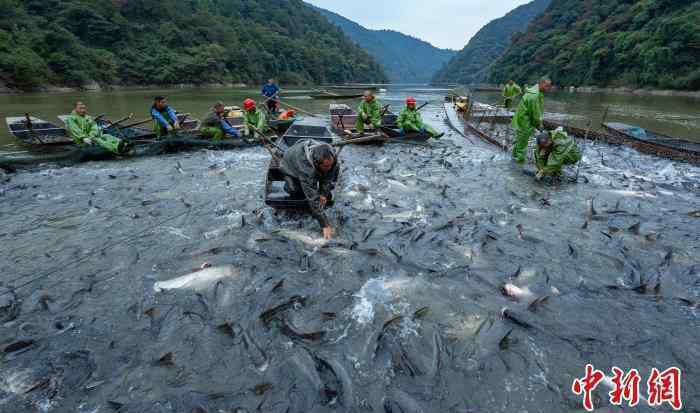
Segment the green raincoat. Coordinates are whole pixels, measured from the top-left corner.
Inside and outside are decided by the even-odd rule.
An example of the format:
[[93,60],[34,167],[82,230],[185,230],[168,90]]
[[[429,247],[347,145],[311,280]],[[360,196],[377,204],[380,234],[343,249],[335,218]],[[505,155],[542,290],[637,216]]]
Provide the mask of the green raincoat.
[[[364,100],[361,102],[358,108],[357,118],[355,126],[356,130],[360,133],[364,132],[365,125],[371,125],[374,129],[378,129],[381,125],[382,121],[381,111],[381,107],[379,103],[375,98],[372,101],[368,102]],[[365,115],[367,116],[367,120],[365,122]]]
[[548,151],[541,151],[538,147],[535,151],[535,162],[538,170],[543,171],[545,175],[553,176],[560,175],[563,165],[574,165],[581,160],[582,154],[574,139],[561,129],[549,132],[553,142]]
[[417,132],[423,129],[433,137],[440,135],[432,127],[424,123],[420,114],[416,109],[410,109],[409,107],[405,107],[400,114],[397,121],[397,125],[405,132]]
[[506,109],[510,109],[515,98],[521,94],[522,94],[522,90],[516,83],[511,84],[506,84],[503,89],[504,104]]
[[251,135],[254,130],[252,130],[251,126],[256,128],[263,133],[267,131],[267,121],[265,115],[262,111],[256,109],[255,111],[244,111],[244,123],[246,131],[245,135]]
[[515,129],[517,137],[515,145],[513,147],[513,158],[519,163],[524,163],[526,160],[526,152],[529,140],[534,133],[535,129],[540,127],[543,118],[544,110],[544,95],[539,89],[539,85],[527,89],[519,104],[511,125]]
[[76,144],[82,147],[87,145],[84,140],[89,139],[94,143],[116,154],[122,153],[125,145],[122,140],[113,136],[103,133],[101,129],[93,118],[87,115],[81,116],[73,111],[66,121],[66,128],[70,136]]

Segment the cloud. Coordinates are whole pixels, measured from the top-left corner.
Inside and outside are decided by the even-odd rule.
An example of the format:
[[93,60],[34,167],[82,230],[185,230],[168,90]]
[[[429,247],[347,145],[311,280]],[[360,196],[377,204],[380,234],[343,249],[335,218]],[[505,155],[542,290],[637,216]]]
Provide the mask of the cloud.
[[501,17],[518,6],[527,3],[532,0],[366,0],[306,0],[312,4],[333,11],[370,29],[392,29],[425,40],[439,47],[457,49],[463,48],[471,37],[482,27],[492,20]]

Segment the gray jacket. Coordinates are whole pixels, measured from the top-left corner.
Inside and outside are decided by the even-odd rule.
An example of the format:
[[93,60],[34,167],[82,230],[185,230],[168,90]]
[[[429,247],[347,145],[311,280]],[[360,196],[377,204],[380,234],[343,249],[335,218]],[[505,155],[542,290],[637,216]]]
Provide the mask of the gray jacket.
[[292,177],[298,179],[301,184],[301,188],[309,203],[312,215],[317,218],[322,227],[327,227],[329,222],[320,203],[320,195],[329,197],[339,168],[337,160],[331,170],[325,174],[315,168],[311,155],[311,149],[317,145],[322,145],[322,143],[309,139],[299,141],[286,151],[280,165],[280,169],[284,174]]

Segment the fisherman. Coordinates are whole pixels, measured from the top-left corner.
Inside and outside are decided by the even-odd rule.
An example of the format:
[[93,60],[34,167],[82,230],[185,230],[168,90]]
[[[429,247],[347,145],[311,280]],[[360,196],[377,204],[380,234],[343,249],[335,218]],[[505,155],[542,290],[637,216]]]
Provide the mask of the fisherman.
[[503,90],[504,105],[507,110],[511,110],[510,109],[516,97],[522,94],[522,90],[513,80],[509,80],[504,87]]
[[269,113],[274,114],[278,113],[279,101],[279,96],[280,88],[275,84],[274,79],[268,79],[268,83],[263,86],[262,91],[262,95],[266,97],[267,109]]
[[108,150],[116,154],[123,154],[127,152],[130,147],[129,143],[110,135],[104,133],[95,120],[87,114],[87,107],[83,102],[79,101],[74,104],[74,109],[66,121],[66,128],[70,136],[76,144],[82,147],[89,145],[97,145]]
[[255,136],[256,133],[265,133],[267,130],[267,121],[264,113],[256,108],[256,102],[252,99],[248,98],[243,102],[244,114],[244,134],[248,137]]
[[167,103],[167,99],[163,96],[155,96],[153,105],[150,110],[150,114],[154,121],[154,131],[157,137],[159,138],[167,135],[174,130],[179,130],[181,127],[176,113]]
[[537,135],[537,146],[535,152],[535,161],[538,171],[535,177],[539,180],[547,176],[557,177],[561,175],[561,170],[564,165],[574,165],[582,159],[582,154],[574,139],[571,137],[560,127],[553,131],[549,132],[545,132]]
[[381,127],[382,119],[381,108],[379,103],[375,98],[372,92],[368,90],[364,92],[363,99],[358,108],[357,118],[355,126],[358,133],[363,134],[364,132],[365,126],[370,126],[374,129],[378,129]]
[[318,220],[322,228],[324,239],[331,239],[334,231],[329,220],[323,211],[323,208],[332,204],[332,191],[339,172],[339,167],[335,152],[329,144],[319,142],[309,139],[297,141],[291,148],[287,149],[281,162],[280,168],[285,176],[285,189],[291,196],[307,198],[313,216]]
[[221,102],[217,102],[213,107],[212,111],[205,119],[200,130],[201,135],[206,138],[210,138],[215,141],[219,141],[227,135],[236,138],[240,137],[239,131],[230,125],[225,116],[225,105]]
[[416,108],[416,99],[410,96],[406,100],[406,108],[403,109],[399,115],[397,123],[400,129],[400,133],[404,135],[411,132],[418,132],[423,134],[427,132],[432,138],[438,139],[445,135],[443,133],[439,133],[429,125],[424,123],[420,114]]
[[529,140],[533,135],[536,129],[543,129],[544,100],[544,92],[548,92],[551,89],[552,81],[544,77],[539,83],[531,88],[527,89],[520,102],[511,125],[516,130],[516,142],[513,147],[512,155],[514,160],[519,164],[524,164],[526,160],[526,152]]

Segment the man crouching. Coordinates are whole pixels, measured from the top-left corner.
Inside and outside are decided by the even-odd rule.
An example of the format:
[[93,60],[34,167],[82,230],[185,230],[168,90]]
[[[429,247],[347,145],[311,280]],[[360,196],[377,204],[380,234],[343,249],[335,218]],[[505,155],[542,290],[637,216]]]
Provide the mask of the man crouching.
[[280,168],[285,177],[285,190],[291,195],[297,197],[305,197],[308,201],[312,214],[319,222],[323,230],[324,239],[331,239],[334,231],[322,208],[332,205],[332,191],[339,172],[339,167],[335,152],[329,144],[321,143],[310,139],[299,141],[286,151],[282,160]]

